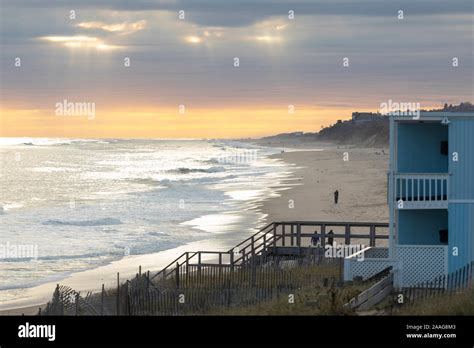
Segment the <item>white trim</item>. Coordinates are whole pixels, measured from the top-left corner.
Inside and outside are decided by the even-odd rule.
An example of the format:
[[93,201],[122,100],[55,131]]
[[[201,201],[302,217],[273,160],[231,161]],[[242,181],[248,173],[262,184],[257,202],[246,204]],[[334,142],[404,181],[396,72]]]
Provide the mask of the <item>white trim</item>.
[[395,224],[396,218],[395,213],[394,188],[395,174],[397,170],[397,153],[398,149],[397,144],[398,125],[395,121],[394,117],[390,117],[389,138],[390,155],[389,164],[388,186],[387,188],[388,192],[389,218],[389,239],[388,243],[389,251],[388,257],[392,259],[395,255],[394,246],[395,248]]
[[397,247],[408,248],[440,248],[438,249],[444,248],[448,249],[448,246],[443,244],[437,245],[412,245],[398,244]]
[[396,209],[400,211],[405,210],[421,210],[425,209],[432,210],[438,209],[439,210],[444,210],[448,209],[448,201],[427,201],[425,202],[421,201],[421,202],[417,201],[413,202],[409,201],[404,201],[403,204],[403,208],[398,208],[398,205]]
[[441,121],[444,117],[453,118],[474,118],[474,112],[420,112],[420,117],[415,119],[413,115],[394,115],[392,116],[398,123],[399,121],[406,122],[410,122],[433,121]]

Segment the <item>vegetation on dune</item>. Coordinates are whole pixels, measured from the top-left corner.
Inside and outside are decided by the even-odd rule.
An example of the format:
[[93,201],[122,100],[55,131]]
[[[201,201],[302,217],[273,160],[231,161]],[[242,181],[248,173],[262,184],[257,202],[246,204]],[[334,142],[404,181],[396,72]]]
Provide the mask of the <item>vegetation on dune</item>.
[[316,288],[312,287],[303,287],[285,295],[281,295],[276,299],[262,302],[255,305],[229,308],[219,308],[213,309],[203,314],[214,315],[250,315],[259,316],[272,315],[279,316],[290,315],[292,316],[317,315],[321,316],[326,315],[353,315],[354,311],[350,308],[344,306],[349,300],[364,290],[368,284],[354,284],[349,286],[339,287],[332,286],[327,288],[321,287]]
[[437,297],[426,298],[418,300],[416,302],[402,306],[392,312],[392,314],[399,315],[474,315],[474,286],[471,287],[462,291],[447,294]]

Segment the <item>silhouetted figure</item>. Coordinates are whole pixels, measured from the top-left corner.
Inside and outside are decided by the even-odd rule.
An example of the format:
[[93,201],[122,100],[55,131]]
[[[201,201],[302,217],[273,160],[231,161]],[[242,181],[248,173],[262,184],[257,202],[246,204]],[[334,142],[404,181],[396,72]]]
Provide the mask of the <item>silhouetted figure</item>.
[[313,246],[320,246],[320,237],[316,234],[319,232],[315,231],[314,234],[311,239],[311,242]]
[[339,195],[339,191],[337,189],[334,193],[334,200],[335,204],[338,204]]
[[332,229],[331,229],[327,235],[328,235],[328,244],[332,246],[333,246],[334,240],[334,236],[333,238],[334,233]]

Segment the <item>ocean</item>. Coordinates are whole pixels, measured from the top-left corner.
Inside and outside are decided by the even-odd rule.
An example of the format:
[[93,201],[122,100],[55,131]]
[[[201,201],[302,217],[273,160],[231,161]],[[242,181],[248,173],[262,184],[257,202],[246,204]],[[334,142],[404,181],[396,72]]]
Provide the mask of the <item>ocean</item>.
[[269,156],[281,150],[234,141],[180,140],[82,140],[32,138],[0,138],[0,280],[0,290],[4,300],[11,299],[17,290],[63,279],[72,273],[95,268],[131,255],[143,255],[170,249],[199,240],[211,240],[217,249],[226,250],[262,227],[265,216],[259,209],[261,201],[277,195],[292,171],[288,165]]

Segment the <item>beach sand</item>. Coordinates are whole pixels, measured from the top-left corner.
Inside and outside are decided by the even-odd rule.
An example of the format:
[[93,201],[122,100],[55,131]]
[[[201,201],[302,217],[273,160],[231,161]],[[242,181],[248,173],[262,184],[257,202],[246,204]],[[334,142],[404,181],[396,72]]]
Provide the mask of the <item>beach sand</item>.
[[[262,211],[268,214],[267,221],[301,220],[326,221],[353,221],[388,222],[387,188],[388,150],[384,149],[385,154],[382,154],[381,149],[363,149],[328,147],[321,151],[309,151],[285,152],[274,157],[279,158],[298,167],[290,189],[280,192],[281,196],[264,202]],[[334,204],[334,190],[339,190],[339,204]]]
[[[257,205],[255,209],[259,209],[267,215],[266,222],[289,220],[388,222],[388,209],[386,201],[386,175],[388,163],[388,150],[383,155],[380,149],[360,149],[344,147],[326,146],[316,143],[306,144],[298,149],[290,149],[293,144],[283,143],[276,143],[271,145],[285,149],[284,153],[272,156],[291,164],[294,174],[287,182],[288,188],[279,191],[277,197],[270,197]],[[213,241],[207,240],[181,246],[177,248],[153,254],[131,256],[98,268],[73,274],[60,282],[80,291],[98,291],[103,282],[108,286],[115,286],[117,271],[121,274],[123,280],[137,272],[138,265],[142,265],[143,270],[157,271],[169,263],[183,252],[195,250],[227,250],[234,245],[216,245]],[[12,301],[1,306],[0,315],[32,315],[37,313],[39,307],[50,299],[55,287],[55,283],[48,283],[26,290],[17,301]],[[335,205],[333,195],[336,188],[339,192],[339,204]],[[242,235],[242,240],[247,237]]]

